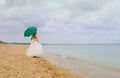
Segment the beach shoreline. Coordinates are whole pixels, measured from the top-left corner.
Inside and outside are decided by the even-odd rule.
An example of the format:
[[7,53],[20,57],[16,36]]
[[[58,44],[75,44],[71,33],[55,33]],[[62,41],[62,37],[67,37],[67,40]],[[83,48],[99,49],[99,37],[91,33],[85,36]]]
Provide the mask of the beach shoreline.
[[53,63],[60,66],[64,67],[68,69],[73,73],[77,74],[83,77],[84,78],[120,78],[120,70],[116,68],[109,67],[102,65],[97,64],[92,62],[90,62],[83,60],[79,60],[74,58],[63,56],[49,52],[46,51],[46,58]]
[[1,60],[0,69],[1,69],[0,72],[0,77],[3,78],[83,78],[75,74],[70,72],[69,69],[67,69],[58,65],[53,64],[44,57],[36,58],[32,58],[26,57],[24,53],[25,53],[25,51],[28,47],[28,45],[24,45],[10,44],[6,44],[0,43],[0,62]]

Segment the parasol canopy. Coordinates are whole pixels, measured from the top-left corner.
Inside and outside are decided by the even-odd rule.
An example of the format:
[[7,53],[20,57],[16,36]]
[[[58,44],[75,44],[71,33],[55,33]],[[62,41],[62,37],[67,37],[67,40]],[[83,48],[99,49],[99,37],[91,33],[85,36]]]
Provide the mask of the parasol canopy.
[[28,37],[36,33],[37,32],[37,28],[35,26],[31,26],[27,28],[24,32],[24,37]]

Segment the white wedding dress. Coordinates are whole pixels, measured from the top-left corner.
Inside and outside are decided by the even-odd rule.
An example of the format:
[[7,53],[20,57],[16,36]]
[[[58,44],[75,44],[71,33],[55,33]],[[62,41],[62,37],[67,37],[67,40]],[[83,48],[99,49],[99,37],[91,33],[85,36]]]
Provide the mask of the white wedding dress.
[[41,57],[43,55],[43,51],[42,46],[37,40],[33,39],[32,40],[32,41],[28,49],[27,49],[25,54],[27,55],[25,56],[32,57],[36,56],[37,57]]

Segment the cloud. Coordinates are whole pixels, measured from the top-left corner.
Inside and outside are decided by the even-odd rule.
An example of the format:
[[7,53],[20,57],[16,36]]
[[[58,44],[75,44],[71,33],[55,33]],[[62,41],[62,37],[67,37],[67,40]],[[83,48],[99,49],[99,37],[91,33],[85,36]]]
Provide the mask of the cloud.
[[[23,36],[23,32],[27,26],[33,25],[37,26],[39,30],[38,33],[40,38],[42,42],[47,43],[73,43],[95,43],[114,42],[118,43],[120,38],[119,35],[120,25],[119,21],[120,19],[119,15],[120,13],[120,9],[119,0],[99,0],[101,1],[95,0],[62,0],[58,1],[54,0],[8,0],[1,0],[0,3],[0,12],[1,10],[0,17],[0,35],[1,33],[0,38],[1,39],[8,41],[18,41],[23,42],[24,40],[26,41]],[[5,38],[3,38],[9,35],[10,40]],[[18,39],[12,38],[13,36],[17,36]],[[7,35],[3,35],[3,34],[7,34]],[[107,39],[109,38],[110,40]]]

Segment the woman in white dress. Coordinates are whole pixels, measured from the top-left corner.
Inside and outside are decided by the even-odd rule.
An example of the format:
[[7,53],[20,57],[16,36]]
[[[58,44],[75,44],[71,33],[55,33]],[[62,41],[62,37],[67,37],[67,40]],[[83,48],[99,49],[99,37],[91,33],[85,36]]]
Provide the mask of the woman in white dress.
[[32,57],[41,57],[43,55],[43,51],[42,46],[39,41],[37,35],[37,33],[36,33],[32,35],[31,40],[32,41],[28,49],[27,49],[25,54],[27,55],[25,56]]

